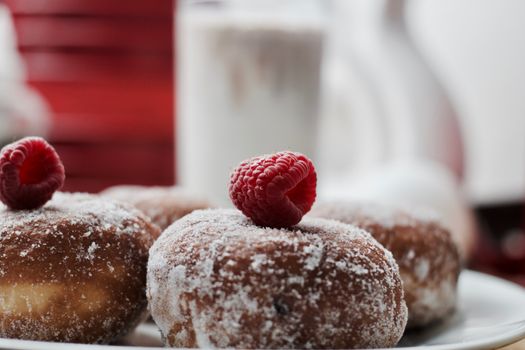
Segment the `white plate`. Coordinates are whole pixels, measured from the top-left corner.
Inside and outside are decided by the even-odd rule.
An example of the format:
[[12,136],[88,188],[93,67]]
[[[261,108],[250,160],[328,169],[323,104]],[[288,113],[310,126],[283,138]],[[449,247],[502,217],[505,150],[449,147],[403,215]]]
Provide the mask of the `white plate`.
[[[422,332],[411,333],[404,336],[399,346],[407,350],[414,349],[450,350],[475,350],[492,349],[507,345],[525,338],[525,289],[506,281],[483,274],[471,271],[465,271],[461,274],[459,286],[459,308],[455,315],[445,323]],[[162,346],[159,333],[155,325],[146,323],[139,326],[135,332],[124,341],[123,345],[114,346],[68,344],[0,339],[0,349],[23,350],[106,350],[110,349],[157,350]]]

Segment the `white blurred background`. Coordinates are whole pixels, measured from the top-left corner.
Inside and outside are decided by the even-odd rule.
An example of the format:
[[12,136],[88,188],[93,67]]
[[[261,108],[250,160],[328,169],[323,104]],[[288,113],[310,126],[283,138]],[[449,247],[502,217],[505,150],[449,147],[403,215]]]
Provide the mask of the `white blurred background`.
[[414,39],[428,63],[439,77],[456,109],[461,125],[465,150],[465,185],[469,196],[475,203],[485,203],[522,200],[525,196],[525,0],[417,0],[409,3],[408,22]]

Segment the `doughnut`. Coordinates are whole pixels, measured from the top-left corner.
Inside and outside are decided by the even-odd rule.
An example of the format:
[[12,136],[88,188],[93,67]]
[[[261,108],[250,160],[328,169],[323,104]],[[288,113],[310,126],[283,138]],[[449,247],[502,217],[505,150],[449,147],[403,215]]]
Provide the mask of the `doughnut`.
[[174,347],[297,348],[362,348],[394,346],[402,335],[407,319],[407,311],[397,265],[390,252],[386,250],[366,232],[353,226],[329,220],[317,219],[305,219],[299,224],[290,228],[275,229],[256,226],[239,211],[230,209],[210,209],[195,211],[174,223],[163,233],[150,250],[147,278],[147,292],[151,313],[160,330],[166,345]]
[[55,193],[53,199],[40,209],[14,211],[0,205],[0,338],[13,338],[31,340],[83,343],[109,343],[127,334],[143,319],[147,307],[146,290],[146,274],[148,250],[160,232],[159,228],[135,208],[87,194]]
[[460,258],[458,250],[449,231],[440,224],[436,216],[431,212],[424,210],[407,210],[373,203],[359,202],[327,202],[318,204],[309,212],[310,216],[337,220],[345,223],[354,225],[367,231],[387,249],[391,251],[399,266],[401,276],[403,281],[406,301],[409,313],[407,328],[416,328],[423,327],[443,319],[452,313],[455,308],[457,296],[457,283],[461,268]]
[[206,200],[196,196],[177,186],[170,186],[166,187],[156,186],[152,187],[132,185],[120,185],[106,189],[99,194],[102,196],[128,203],[136,207],[144,213],[156,224],[163,230],[175,221],[197,209],[205,209],[210,207],[210,203]]

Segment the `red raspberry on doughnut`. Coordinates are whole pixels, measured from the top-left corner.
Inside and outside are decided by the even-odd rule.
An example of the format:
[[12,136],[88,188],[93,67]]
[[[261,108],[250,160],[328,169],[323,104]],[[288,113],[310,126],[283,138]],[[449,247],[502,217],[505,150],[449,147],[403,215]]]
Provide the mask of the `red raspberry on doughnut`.
[[0,200],[9,207],[16,210],[27,209],[34,209],[43,206],[63,184],[65,179],[65,173],[63,165],[58,155],[52,146],[47,143],[44,139],[37,137],[27,137],[6,146],[0,152]]
[[288,227],[299,223],[302,217],[311,209],[316,197],[316,187],[317,177],[313,163],[305,156],[299,153],[285,151],[270,155],[265,155],[256,157],[243,161],[233,172],[230,179],[229,194],[233,204],[247,216],[252,219],[255,224],[268,227]]

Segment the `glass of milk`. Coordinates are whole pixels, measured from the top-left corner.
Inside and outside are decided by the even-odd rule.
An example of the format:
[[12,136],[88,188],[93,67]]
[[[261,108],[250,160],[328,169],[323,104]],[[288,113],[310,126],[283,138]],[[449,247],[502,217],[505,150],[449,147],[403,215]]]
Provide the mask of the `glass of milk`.
[[229,175],[238,163],[249,157],[284,150],[298,151],[314,158],[316,154],[320,73],[325,22],[325,0],[229,0],[215,1],[179,0],[176,23],[176,151],[177,182],[183,186],[209,197],[219,205],[229,205],[228,193]]

